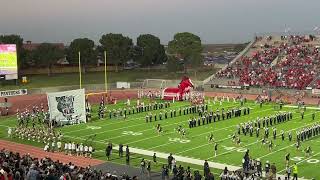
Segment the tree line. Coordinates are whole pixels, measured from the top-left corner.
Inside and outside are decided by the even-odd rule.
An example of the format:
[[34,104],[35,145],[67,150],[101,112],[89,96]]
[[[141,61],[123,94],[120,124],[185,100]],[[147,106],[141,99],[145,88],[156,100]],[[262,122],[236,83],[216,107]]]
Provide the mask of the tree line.
[[78,52],[81,51],[81,65],[85,68],[89,66],[97,65],[97,57],[102,57],[104,60],[104,52],[106,52],[108,64],[111,64],[117,66],[124,65],[128,60],[132,60],[144,67],[162,64],[166,62],[169,71],[173,71],[186,70],[190,67],[196,68],[202,64],[202,60],[201,56],[202,48],[200,37],[188,32],[176,33],[171,41],[168,44],[167,50],[160,42],[159,38],[151,34],[142,34],[137,39],[136,44],[134,44],[132,39],[124,35],[111,33],[102,35],[99,41],[99,45],[89,38],[78,38],[73,40],[68,47],[62,49],[53,44],[45,42],[39,45],[39,47],[34,50],[27,50],[23,48],[23,38],[19,35],[0,35],[0,44],[17,44],[18,64],[20,70],[31,66],[38,67],[46,67],[50,69],[57,61],[59,59],[66,57],[69,63],[77,65],[78,63]]

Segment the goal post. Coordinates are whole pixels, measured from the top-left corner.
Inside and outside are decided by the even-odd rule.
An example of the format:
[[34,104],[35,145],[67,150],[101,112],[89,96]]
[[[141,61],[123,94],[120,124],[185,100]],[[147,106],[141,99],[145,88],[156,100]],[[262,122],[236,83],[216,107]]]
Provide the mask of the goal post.
[[167,85],[167,80],[161,79],[145,79],[143,82],[142,88],[149,89],[149,88],[152,89],[164,89]]

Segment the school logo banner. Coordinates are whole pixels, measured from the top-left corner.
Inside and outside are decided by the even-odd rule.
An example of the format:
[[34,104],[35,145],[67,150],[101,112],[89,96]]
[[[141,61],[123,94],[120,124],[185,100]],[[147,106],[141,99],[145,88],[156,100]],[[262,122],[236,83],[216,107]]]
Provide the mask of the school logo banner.
[[65,91],[63,92],[47,93],[48,104],[50,115],[50,119],[61,123],[62,124],[75,124],[83,122],[86,122],[85,103],[85,93],[84,89],[79,89],[77,90]]

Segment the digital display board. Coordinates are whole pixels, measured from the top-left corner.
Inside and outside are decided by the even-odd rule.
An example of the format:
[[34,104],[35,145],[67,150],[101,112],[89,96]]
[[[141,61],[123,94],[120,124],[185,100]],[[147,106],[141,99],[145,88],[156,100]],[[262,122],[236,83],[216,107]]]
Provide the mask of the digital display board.
[[16,45],[14,44],[0,44],[0,76],[4,76],[6,80],[15,79],[17,79],[18,70],[17,69],[17,54]]

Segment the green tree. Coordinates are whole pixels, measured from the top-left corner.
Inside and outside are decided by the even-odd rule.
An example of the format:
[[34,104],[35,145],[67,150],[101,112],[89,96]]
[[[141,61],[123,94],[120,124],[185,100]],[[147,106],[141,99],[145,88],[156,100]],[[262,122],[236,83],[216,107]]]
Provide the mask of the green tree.
[[54,64],[60,59],[64,57],[64,49],[62,49],[52,44],[48,43],[42,43],[37,49],[35,52],[36,62],[36,66],[40,67],[44,67],[44,66],[48,68],[48,76],[52,75],[51,74],[51,69]]
[[178,58],[183,60],[184,64],[184,70],[186,73],[187,67],[188,66],[190,66],[194,68],[198,68],[202,63],[202,58],[201,53],[203,49],[202,44],[201,46],[201,41],[200,37],[188,32],[184,32],[182,33],[178,33],[174,35],[174,39],[168,43],[168,51],[169,53],[174,55]]
[[121,34],[116,34],[111,33],[103,35],[99,41],[102,46],[104,51],[107,51],[107,61],[115,65],[116,65],[116,71],[118,71],[118,67],[121,63],[124,66],[127,61],[131,56],[132,54],[133,44],[132,40],[128,37],[126,37]]
[[87,38],[77,38],[79,39],[74,39],[70,44],[70,45],[68,49],[68,59],[70,63],[74,64],[78,64],[79,62],[79,53],[80,51],[81,63],[82,68],[83,66],[84,73],[86,72],[86,68],[90,65],[96,65],[97,59],[97,53],[95,50],[95,46],[94,41]]
[[160,44],[160,39],[157,37],[153,35],[149,34],[142,34],[144,35],[140,35],[137,39],[137,46],[139,46],[142,50],[142,55],[139,59],[138,57],[138,62],[141,63],[142,66],[148,66],[156,64],[160,64],[166,61],[167,58],[166,57],[164,46]]
[[173,56],[169,56],[168,60],[167,61],[167,68],[169,72],[175,72],[182,71],[183,69],[183,65],[181,61],[175,57]]
[[16,35],[12,34],[13,35],[0,35],[0,44],[16,44],[17,50],[18,67],[21,68],[22,68],[26,67],[28,63],[26,61],[27,52],[23,49],[23,39],[20,35]]

